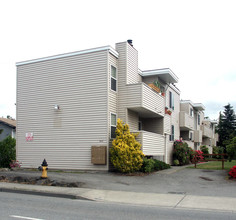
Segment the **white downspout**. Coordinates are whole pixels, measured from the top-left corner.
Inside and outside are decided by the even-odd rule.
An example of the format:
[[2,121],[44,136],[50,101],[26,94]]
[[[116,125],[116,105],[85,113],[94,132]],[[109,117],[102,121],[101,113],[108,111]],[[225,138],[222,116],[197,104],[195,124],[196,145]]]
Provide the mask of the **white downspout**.
[[167,163],[167,133],[164,133],[165,139],[165,161],[163,162]]

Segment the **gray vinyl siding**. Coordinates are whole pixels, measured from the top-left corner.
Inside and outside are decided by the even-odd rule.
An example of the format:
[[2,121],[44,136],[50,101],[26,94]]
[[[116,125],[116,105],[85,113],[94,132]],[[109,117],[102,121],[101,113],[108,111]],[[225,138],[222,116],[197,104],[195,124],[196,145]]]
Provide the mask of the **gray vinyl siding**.
[[171,116],[166,114],[164,118],[164,133],[168,134],[169,136],[171,133]]
[[127,72],[127,46],[128,46],[126,42],[122,42],[124,43],[117,43],[116,45],[116,49],[119,54],[118,65],[119,74],[118,77],[118,93],[119,91],[118,100],[118,118],[119,118],[125,123],[127,123],[127,108],[124,106],[123,101],[126,97],[126,89],[125,84],[126,86]]
[[131,110],[128,110],[127,115],[128,113],[128,124],[130,128],[131,133],[133,131],[138,131],[139,127],[138,124],[139,126],[139,117],[138,113]]
[[139,82],[140,78],[140,76],[138,72],[138,54],[137,50],[128,44],[127,47],[127,51],[128,55],[127,60],[127,84],[134,84]]
[[[17,66],[17,159],[22,163],[22,167],[38,167],[42,162],[44,158],[48,161],[49,169],[84,169],[107,170],[109,166],[105,165],[94,166],[91,162],[91,146],[96,145],[108,146],[108,140],[107,136],[108,132],[108,102],[108,67],[107,63],[108,57],[108,50],[84,54],[21,65]],[[25,141],[25,134],[28,132],[33,132],[34,136],[33,141]],[[56,111],[53,106],[57,104],[60,106],[60,110]]]

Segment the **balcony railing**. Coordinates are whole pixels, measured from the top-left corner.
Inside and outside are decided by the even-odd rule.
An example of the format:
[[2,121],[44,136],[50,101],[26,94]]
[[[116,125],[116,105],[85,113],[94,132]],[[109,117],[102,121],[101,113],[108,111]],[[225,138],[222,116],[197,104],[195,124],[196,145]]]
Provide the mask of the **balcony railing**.
[[149,86],[144,83],[139,83],[137,84],[127,84],[126,87],[126,94],[124,98],[124,103],[125,107],[133,110],[140,113],[141,117],[143,113],[143,115],[149,117],[161,116],[164,117],[164,100],[163,96],[152,90]]
[[144,131],[137,131],[139,134],[137,138],[137,142],[138,140],[141,144],[143,153],[146,155],[154,155],[152,156],[159,155],[164,155],[165,146],[164,145],[164,136],[160,134]]
[[192,117],[183,111],[181,111],[180,114],[180,128],[187,130],[193,130],[194,126],[194,121],[193,117]]
[[204,125],[201,125],[201,128],[203,137],[212,138],[212,136],[213,134],[211,129]]

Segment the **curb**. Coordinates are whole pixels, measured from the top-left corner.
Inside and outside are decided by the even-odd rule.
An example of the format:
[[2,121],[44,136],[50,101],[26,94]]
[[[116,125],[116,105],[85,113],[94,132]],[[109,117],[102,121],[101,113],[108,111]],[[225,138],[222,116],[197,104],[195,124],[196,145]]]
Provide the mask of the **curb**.
[[89,201],[93,201],[95,200],[85,198],[80,196],[74,195],[65,194],[61,193],[53,193],[38,191],[28,190],[16,189],[4,188],[0,188],[0,192],[15,193],[21,194],[34,195],[41,196],[52,197],[63,198],[72,199],[85,200]]

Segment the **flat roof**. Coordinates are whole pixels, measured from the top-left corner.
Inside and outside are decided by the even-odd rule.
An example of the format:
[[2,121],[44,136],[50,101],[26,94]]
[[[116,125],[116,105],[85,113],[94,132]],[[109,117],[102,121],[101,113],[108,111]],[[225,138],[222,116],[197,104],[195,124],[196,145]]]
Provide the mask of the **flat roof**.
[[16,64],[16,66],[18,66],[33,63],[44,61],[56,59],[61,58],[73,56],[83,54],[89,53],[102,51],[107,50],[113,55],[118,58],[119,55],[117,51],[110,46],[103,46],[105,47],[100,47],[96,48],[83,50],[79,51],[73,52],[62,54],[52,56],[41,58],[26,61],[18,62]]
[[143,71],[139,74],[144,77],[153,76],[157,76],[163,81],[167,83],[177,83],[179,79],[178,78],[171,69],[167,68],[165,68],[161,69],[149,70]]
[[184,103],[188,103],[192,105],[194,109],[195,108],[197,110],[201,111],[205,110],[205,106],[201,103],[194,103],[190,100],[182,100],[179,102]]

